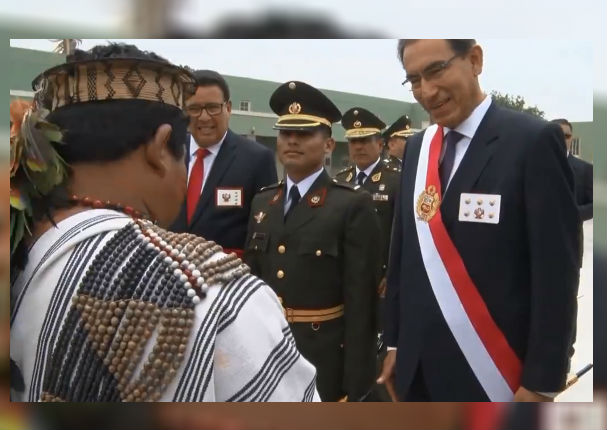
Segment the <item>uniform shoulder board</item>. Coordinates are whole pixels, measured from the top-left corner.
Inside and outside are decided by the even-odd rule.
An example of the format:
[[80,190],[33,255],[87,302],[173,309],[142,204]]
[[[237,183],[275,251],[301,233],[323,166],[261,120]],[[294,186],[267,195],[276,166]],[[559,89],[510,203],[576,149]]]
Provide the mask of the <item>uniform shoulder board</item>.
[[284,185],[284,180],[282,180],[277,183],[273,184],[263,187],[258,191],[261,192],[278,188]]
[[337,179],[333,179],[332,182],[337,186],[347,189],[352,190],[356,190],[360,188],[360,186],[358,185],[354,185],[349,183],[338,181]]
[[336,173],[336,177],[338,175],[342,175],[351,171],[354,169],[354,166],[350,166],[343,169]]

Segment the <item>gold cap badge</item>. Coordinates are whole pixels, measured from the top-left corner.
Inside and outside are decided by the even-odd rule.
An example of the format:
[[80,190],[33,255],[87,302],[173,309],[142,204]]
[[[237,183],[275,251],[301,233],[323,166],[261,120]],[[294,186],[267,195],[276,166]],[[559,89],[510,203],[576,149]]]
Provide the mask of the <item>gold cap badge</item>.
[[299,114],[301,111],[301,106],[299,103],[295,102],[294,102],[292,103],[291,103],[288,109],[290,114]]

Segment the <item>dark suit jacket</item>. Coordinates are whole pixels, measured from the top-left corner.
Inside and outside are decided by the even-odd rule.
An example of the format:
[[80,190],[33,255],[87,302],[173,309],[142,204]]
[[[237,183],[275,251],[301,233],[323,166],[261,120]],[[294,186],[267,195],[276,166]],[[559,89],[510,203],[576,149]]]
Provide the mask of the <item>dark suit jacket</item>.
[[[177,219],[171,228],[175,232],[189,232],[214,241],[225,248],[243,249],[246,237],[246,229],[252,201],[255,193],[263,187],[276,182],[277,178],[274,156],[271,150],[260,144],[240,136],[229,130],[207,178],[191,224],[187,226],[186,208],[185,201]],[[217,207],[215,203],[215,195],[217,187],[243,187],[243,206],[239,208],[235,207]],[[187,151],[186,164],[189,163],[189,151]]]
[[295,322],[290,324],[298,349],[317,368],[317,387],[322,401],[335,401],[347,394],[350,401],[358,400],[374,385],[376,348],[375,315],[376,288],[379,281],[380,254],[373,245],[379,233],[379,224],[369,194],[346,184],[336,183],[323,171],[284,222],[284,184],[280,183],[263,190],[254,198],[249,226],[245,258],[253,273],[266,281],[282,300],[284,307],[302,310],[325,309],[343,304],[345,316],[323,322],[315,329],[310,322]]
[[593,165],[570,154],[568,158],[569,163],[573,171],[575,183],[575,195],[582,222],[593,218]]
[[[477,130],[458,169],[452,179],[440,207],[445,227],[492,317],[523,364],[521,385],[533,391],[556,392],[563,388],[576,305],[579,248],[578,235],[579,218],[573,195],[573,176],[567,163],[560,126],[500,107],[492,103]],[[479,401],[487,398],[448,328],[434,296],[423,264],[415,226],[413,200],[414,185],[422,138],[421,132],[410,139],[406,147],[399,203],[396,210],[389,267],[385,335],[387,346],[398,346],[396,375],[398,392],[406,396],[416,371],[420,369],[432,400],[459,401]],[[457,221],[461,193],[501,194],[501,213],[498,225]]]

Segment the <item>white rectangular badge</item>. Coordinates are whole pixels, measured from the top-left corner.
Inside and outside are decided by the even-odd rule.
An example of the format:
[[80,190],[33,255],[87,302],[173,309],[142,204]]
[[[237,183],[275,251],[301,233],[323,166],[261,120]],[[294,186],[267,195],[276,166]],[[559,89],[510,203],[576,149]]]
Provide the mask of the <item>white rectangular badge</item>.
[[458,221],[483,223],[498,224],[500,217],[500,213],[501,195],[489,194],[462,193],[460,197],[459,216]]
[[216,192],[215,203],[217,207],[243,207],[243,188],[233,188],[223,187],[221,188],[217,187]]

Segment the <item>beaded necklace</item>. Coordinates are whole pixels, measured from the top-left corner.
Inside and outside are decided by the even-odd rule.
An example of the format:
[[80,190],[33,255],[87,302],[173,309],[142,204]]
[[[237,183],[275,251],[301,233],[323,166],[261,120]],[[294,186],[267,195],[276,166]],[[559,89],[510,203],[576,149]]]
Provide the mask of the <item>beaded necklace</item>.
[[[133,220],[111,237],[97,254],[81,280],[45,371],[41,401],[157,401],[174,378],[184,358],[195,317],[194,307],[205,298],[210,285],[224,285],[249,273],[250,269],[233,253],[217,259],[210,258],[223,249],[219,245],[188,233],[179,234],[166,231],[145,219],[145,215],[127,206],[109,202],[72,196],[72,203],[95,208],[109,208],[129,214]],[[143,357],[146,346],[150,351],[147,357]]]

